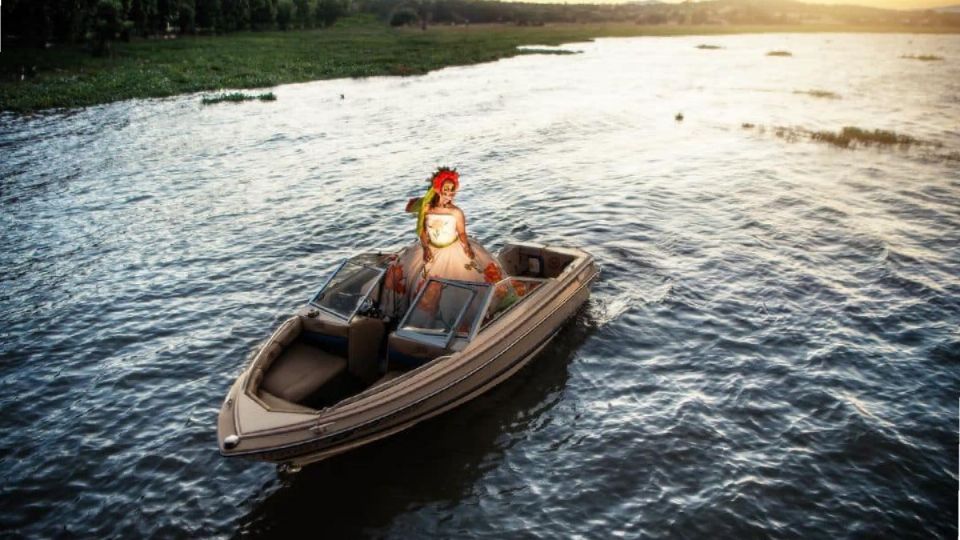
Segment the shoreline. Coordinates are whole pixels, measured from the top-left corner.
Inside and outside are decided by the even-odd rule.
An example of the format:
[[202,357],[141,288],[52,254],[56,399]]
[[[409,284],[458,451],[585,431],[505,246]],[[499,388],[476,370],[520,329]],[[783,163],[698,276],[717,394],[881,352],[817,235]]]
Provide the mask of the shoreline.
[[270,88],[278,85],[342,78],[421,75],[444,67],[478,64],[526,54],[543,54],[537,50],[521,50],[518,46],[553,46],[610,37],[664,37],[775,33],[870,33],[957,34],[956,29],[936,27],[819,25],[640,25],[629,23],[554,24],[534,27],[499,24],[459,26],[431,26],[427,31],[411,28],[393,28],[364,17],[353,17],[327,29],[236,33],[210,37],[179,36],[175,39],[140,40],[128,43],[115,42],[112,57],[93,57],[80,46],[62,46],[50,50],[6,48],[0,56],[0,113],[28,114],[53,109],[73,109],[133,99],[168,97],[181,94]]

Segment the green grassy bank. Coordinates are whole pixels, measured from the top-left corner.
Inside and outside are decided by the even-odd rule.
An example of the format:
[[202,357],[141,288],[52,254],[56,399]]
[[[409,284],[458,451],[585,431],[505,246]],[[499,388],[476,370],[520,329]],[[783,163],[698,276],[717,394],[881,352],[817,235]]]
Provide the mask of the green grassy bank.
[[520,45],[554,45],[602,37],[701,35],[770,32],[917,32],[917,28],[895,27],[790,26],[695,26],[616,24],[551,25],[539,27],[521,27],[510,25],[475,25],[467,27],[430,27],[426,32],[412,28],[392,28],[369,18],[349,17],[330,29],[281,32],[247,32],[214,37],[183,37],[167,40],[147,40],[114,44],[112,57],[94,58],[81,48],[59,47],[45,50],[6,48],[0,54],[0,111],[26,112],[55,107],[78,107],[133,98],[158,97],[208,90],[269,87],[279,84],[330,78],[420,74],[447,66],[481,63],[525,53],[516,49]]

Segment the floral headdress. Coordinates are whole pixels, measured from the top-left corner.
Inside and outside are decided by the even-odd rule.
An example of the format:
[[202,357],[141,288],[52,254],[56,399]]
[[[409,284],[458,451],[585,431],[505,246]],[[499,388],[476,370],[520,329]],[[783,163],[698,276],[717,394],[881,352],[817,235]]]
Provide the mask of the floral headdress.
[[445,167],[440,167],[431,178],[432,187],[435,192],[439,192],[445,182],[449,181],[454,182],[455,190],[459,188],[459,174],[456,170]]
[[459,174],[455,168],[450,168],[444,166],[437,169],[428,180],[430,186],[425,195],[420,198],[411,199],[407,204],[406,211],[411,212],[415,212],[418,214],[417,227],[417,236],[421,236],[424,226],[425,216],[429,206],[429,202],[432,201],[435,194],[440,191],[445,182],[454,182],[455,189],[459,189]]

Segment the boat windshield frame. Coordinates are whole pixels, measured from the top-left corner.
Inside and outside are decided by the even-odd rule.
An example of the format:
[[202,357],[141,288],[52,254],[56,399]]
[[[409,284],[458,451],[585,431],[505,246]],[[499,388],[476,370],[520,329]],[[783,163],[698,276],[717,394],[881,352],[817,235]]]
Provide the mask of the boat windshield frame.
[[[372,292],[378,287],[387,269],[367,264],[357,262],[355,257],[342,260],[327,278],[319,289],[310,297],[308,304],[330,315],[349,323],[369,298]],[[349,312],[341,312],[321,304],[318,300],[331,283],[341,272],[348,265],[356,266],[358,271],[365,269],[371,270],[375,273],[358,296],[355,303]]]
[[[429,277],[423,285],[400,321],[395,332],[398,336],[431,346],[447,349],[455,338],[465,339],[469,341],[473,339],[479,331],[483,320],[483,316],[493,295],[493,287],[488,283]],[[470,294],[468,299],[459,310],[448,331],[444,333],[422,329],[415,329],[408,326],[409,321],[432,282],[468,290]],[[458,332],[460,324],[470,307],[478,301],[476,315],[467,332]]]

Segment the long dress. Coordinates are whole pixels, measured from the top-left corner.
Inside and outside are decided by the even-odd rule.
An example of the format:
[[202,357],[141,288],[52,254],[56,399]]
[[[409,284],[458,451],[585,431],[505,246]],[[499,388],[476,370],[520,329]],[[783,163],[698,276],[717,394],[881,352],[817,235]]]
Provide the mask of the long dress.
[[429,241],[433,259],[425,263],[423,259],[423,248],[418,240],[400,252],[396,261],[389,266],[386,277],[387,311],[398,317],[404,312],[429,277],[433,277],[475,282],[497,283],[503,276],[502,268],[493,256],[483,247],[471,239],[467,239],[475,256],[472,260],[465,252],[459,240],[456,227],[456,216],[448,214],[427,213],[424,222]]

